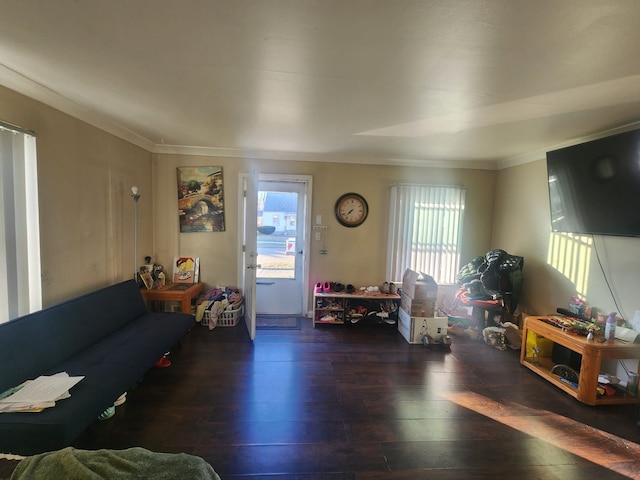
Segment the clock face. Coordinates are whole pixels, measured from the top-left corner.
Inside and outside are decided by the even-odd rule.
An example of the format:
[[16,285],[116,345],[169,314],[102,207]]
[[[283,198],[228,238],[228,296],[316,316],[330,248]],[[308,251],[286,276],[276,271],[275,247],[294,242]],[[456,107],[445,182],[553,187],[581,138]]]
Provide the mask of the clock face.
[[336,218],[339,223],[347,227],[355,227],[361,225],[366,220],[368,213],[368,205],[364,197],[356,193],[346,193],[337,200],[335,207]]

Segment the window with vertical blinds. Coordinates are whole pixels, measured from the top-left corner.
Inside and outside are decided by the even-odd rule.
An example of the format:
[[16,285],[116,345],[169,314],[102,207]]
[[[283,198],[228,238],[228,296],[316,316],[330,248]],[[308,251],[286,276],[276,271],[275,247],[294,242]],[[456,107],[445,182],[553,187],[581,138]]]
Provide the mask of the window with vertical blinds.
[[466,189],[453,186],[393,185],[391,189],[390,202],[390,222],[387,261],[387,277],[395,282],[400,282],[406,268],[431,275],[439,284],[453,284],[459,267],[461,230],[465,205]]
[[0,316],[0,323],[37,310],[42,308],[41,291],[41,279],[37,173],[36,140],[34,134],[0,122]]

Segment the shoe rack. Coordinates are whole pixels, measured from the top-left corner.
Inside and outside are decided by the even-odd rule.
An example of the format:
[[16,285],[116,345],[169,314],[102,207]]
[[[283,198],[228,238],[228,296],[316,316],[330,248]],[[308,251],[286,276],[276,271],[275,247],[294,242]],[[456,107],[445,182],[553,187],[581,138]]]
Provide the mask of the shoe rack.
[[315,292],[314,298],[313,327],[317,324],[355,324],[361,322],[369,322],[384,323],[393,325],[397,324],[397,313],[399,306],[400,296],[396,294],[391,294],[379,292],[348,293],[342,292]]

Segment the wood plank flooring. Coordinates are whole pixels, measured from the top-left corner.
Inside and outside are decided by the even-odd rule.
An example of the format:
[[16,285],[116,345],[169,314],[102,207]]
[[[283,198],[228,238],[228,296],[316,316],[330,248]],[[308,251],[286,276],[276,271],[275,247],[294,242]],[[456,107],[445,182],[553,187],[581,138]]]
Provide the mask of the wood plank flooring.
[[307,319],[300,330],[261,330],[252,344],[243,325],[212,330],[197,325],[171,354],[172,367],[151,370],[110,420],[95,423],[72,445],[78,448],[126,448],[138,445],[155,451],[192,453],[206,459],[223,479],[326,480],[360,479],[607,479],[640,478],[640,435],[637,406],[584,406],[520,365],[515,350],[499,351],[479,342],[454,336],[451,351],[407,344],[394,327],[385,325],[319,325],[315,330]]

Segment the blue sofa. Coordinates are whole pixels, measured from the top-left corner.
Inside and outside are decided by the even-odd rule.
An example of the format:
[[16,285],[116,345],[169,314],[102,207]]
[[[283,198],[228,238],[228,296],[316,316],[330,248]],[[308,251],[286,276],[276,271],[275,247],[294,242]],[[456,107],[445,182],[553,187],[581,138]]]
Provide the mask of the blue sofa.
[[135,385],[143,375],[195,325],[195,317],[187,314],[148,312],[135,280],[129,280],[99,290],[28,315],[0,324],[0,392],[41,375],[49,375],[64,371],[73,376],[86,376],[70,390],[71,397],[57,402],[55,407],[36,413],[0,413],[0,453],[30,455],[59,449],[67,446],[123,393]]

